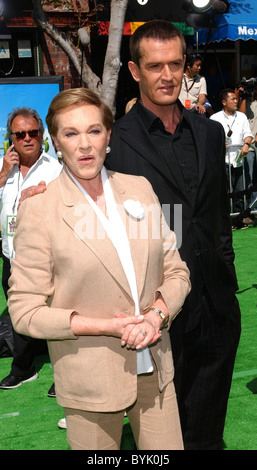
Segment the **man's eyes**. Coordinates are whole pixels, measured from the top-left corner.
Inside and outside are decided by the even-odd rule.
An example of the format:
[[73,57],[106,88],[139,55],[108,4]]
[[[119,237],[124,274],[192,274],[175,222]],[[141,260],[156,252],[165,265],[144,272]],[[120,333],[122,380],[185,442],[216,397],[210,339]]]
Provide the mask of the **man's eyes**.
[[[158,71],[162,71],[165,66],[164,64],[150,64],[148,68],[150,69],[148,70]],[[168,65],[170,69],[170,70],[175,71],[181,68],[182,66],[183,65],[179,62],[173,62],[166,65]]]

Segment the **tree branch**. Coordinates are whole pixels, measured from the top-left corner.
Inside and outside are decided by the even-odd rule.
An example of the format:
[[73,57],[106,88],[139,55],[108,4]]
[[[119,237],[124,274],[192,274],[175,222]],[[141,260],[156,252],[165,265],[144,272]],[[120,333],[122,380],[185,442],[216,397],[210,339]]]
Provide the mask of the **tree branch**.
[[107,48],[104,65],[104,69],[102,81],[102,97],[109,106],[113,109],[115,100],[118,78],[120,67],[120,50],[126,11],[128,3],[128,0],[112,0],[111,5],[110,22],[108,43]]
[[[41,5],[41,0],[33,0],[33,11],[32,15],[34,20],[40,29],[50,37],[66,54],[69,58],[73,64],[79,76],[81,72],[81,66],[82,54],[80,49],[75,47],[72,42],[68,38],[64,38],[62,34],[48,18]],[[101,83],[99,77],[95,74],[93,72],[86,62],[85,56],[83,53],[83,67],[82,80],[88,87],[94,91],[99,94],[101,93]]]

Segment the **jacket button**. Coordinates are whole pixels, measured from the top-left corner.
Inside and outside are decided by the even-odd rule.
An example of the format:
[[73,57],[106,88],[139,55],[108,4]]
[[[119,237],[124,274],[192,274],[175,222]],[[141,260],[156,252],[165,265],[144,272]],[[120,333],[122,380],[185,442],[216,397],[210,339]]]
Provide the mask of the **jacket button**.
[[199,256],[201,252],[200,253],[200,249],[196,249],[194,252],[195,255],[198,256]]

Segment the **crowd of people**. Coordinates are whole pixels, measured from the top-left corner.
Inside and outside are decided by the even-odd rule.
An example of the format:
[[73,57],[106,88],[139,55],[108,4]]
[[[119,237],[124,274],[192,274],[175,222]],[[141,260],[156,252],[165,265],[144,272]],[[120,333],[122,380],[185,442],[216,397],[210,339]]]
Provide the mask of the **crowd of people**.
[[[36,111],[25,108],[13,110],[8,121],[8,133],[13,142],[3,159],[0,174],[0,193],[2,213],[4,270],[3,280],[15,337],[14,355],[10,374],[1,381],[0,388],[13,388],[38,377],[34,367],[34,343],[46,338],[53,368],[56,399],[63,408],[67,427],[67,438],[71,449],[119,450],[124,414],[129,418],[138,450],[220,450],[235,358],[241,331],[240,308],[235,294],[238,288],[234,263],[228,182],[241,181],[234,170],[240,169],[256,138],[249,116],[238,110],[238,102],[233,90],[224,90],[221,113],[212,113],[208,100],[205,79],[200,76],[201,56],[186,57],[186,44],[182,33],[168,21],[154,20],[143,24],[131,36],[129,69],[134,80],[138,83],[140,96],[114,124],[111,111],[97,95],[84,88],[61,91],[50,103],[46,122],[59,159],[52,158],[42,151],[42,122]],[[254,160],[248,185],[254,185]]]

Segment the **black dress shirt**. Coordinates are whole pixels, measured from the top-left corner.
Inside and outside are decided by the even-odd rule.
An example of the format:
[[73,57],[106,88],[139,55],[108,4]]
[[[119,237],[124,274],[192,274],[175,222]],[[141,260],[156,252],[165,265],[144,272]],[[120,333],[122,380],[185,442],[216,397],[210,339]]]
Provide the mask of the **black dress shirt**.
[[181,119],[173,135],[165,129],[163,122],[150,111],[143,106],[138,102],[138,112],[146,128],[151,136],[152,142],[158,154],[161,153],[168,164],[172,165],[173,162],[179,166],[184,182],[185,190],[187,191],[189,198],[193,203],[195,199],[198,185],[198,163],[196,150],[193,137],[190,126],[184,113],[182,107]]

